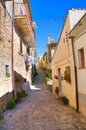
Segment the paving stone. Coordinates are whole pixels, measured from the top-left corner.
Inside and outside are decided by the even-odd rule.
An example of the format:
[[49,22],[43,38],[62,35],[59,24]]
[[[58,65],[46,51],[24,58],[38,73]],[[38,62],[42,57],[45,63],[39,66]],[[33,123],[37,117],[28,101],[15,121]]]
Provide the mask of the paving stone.
[[[44,80],[43,74],[39,71],[38,73],[39,73],[35,80],[33,86],[34,84],[34,89],[32,89],[30,88],[29,96],[23,99],[23,101],[16,106],[16,108],[10,111],[6,111],[5,114],[5,124],[4,124],[2,129],[0,129],[1,130],[86,130],[86,117],[80,114],[75,112],[74,110],[69,107],[65,106],[58,100],[56,100],[56,99],[53,95],[49,90],[47,90],[46,84]],[[39,88],[39,90],[35,89],[38,88]]]

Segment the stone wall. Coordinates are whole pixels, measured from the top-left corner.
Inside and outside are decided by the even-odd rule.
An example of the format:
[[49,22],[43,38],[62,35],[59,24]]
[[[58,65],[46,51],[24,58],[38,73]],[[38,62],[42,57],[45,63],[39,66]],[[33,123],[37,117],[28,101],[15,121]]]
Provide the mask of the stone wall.
[[[16,91],[20,88],[20,89],[24,87],[25,85],[24,86],[24,81],[25,79],[29,79],[29,76],[28,75],[30,74],[28,70],[28,72],[26,72],[25,63],[25,57],[24,57],[27,51],[27,46],[25,42],[24,43],[23,38],[19,33],[16,28],[16,26],[14,26],[13,33],[13,44],[12,41],[12,24],[11,17],[7,11],[4,7],[4,5],[3,7],[0,1],[0,12],[1,16],[0,27],[0,97],[1,97],[7,93],[12,92],[12,44],[14,45],[13,52],[13,59],[14,69],[15,87]],[[21,45],[20,39],[22,39],[22,54],[20,51],[20,43]],[[9,69],[9,75],[7,78],[6,71],[8,69]],[[16,83],[16,78],[18,78],[17,81]],[[7,66],[8,68],[6,68]]]
[[[1,29],[0,34],[0,97],[6,93],[12,90],[12,86],[11,79],[12,75],[11,74],[11,19],[9,15],[0,2],[0,14],[1,14],[0,18],[1,16],[0,31]],[[9,71],[10,75],[8,78],[6,75],[6,65],[10,66],[9,67]]]

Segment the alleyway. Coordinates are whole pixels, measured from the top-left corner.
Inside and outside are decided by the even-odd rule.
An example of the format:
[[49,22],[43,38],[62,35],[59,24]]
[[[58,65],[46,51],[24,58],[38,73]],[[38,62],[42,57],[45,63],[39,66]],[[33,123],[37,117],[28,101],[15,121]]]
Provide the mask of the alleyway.
[[43,77],[40,71],[39,71],[34,83],[32,87],[31,85],[31,89],[29,95],[29,96],[24,99],[23,102],[22,102],[16,106],[16,108],[10,111],[5,113],[5,123],[2,129],[0,130],[86,130],[86,118],[84,117],[80,114],[78,114],[73,110],[69,107],[62,105],[58,100],[57,102],[56,98],[52,95],[53,94],[46,89],[46,85],[44,81]]

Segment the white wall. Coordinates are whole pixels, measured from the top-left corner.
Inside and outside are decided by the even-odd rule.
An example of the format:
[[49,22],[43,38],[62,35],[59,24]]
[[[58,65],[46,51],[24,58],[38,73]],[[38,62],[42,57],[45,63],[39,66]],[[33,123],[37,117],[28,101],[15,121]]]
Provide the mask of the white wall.
[[69,10],[70,18],[70,24],[71,30],[73,28],[75,24],[79,21],[82,16],[86,13],[86,9],[71,9],[73,10]]
[[12,1],[7,1],[6,4],[6,8],[11,17],[12,17]]
[[[76,63],[77,69],[77,73],[78,83],[78,87],[79,101],[79,108],[80,112],[84,114],[85,116],[86,114],[86,31],[81,35],[77,36],[74,42],[75,54]],[[85,68],[79,68],[79,62],[78,53],[79,48],[80,49],[83,48],[84,50],[85,65]]]
[[79,64],[78,51],[79,49],[84,48],[84,52],[85,62],[85,68],[86,66],[86,31],[83,35],[82,34],[80,38],[79,36],[79,38],[75,40],[74,46],[75,50],[76,62],[78,74],[78,87],[80,92],[86,94],[86,77],[85,79],[86,75],[86,68],[81,69],[79,68]]

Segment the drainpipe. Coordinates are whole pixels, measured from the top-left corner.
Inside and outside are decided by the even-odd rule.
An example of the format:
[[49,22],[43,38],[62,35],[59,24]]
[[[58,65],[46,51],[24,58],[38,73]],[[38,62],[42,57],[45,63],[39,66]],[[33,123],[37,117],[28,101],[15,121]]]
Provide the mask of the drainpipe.
[[14,0],[12,0],[12,46],[11,44],[12,56],[11,54],[12,58],[11,56],[12,64],[12,85],[13,97],[15,96],[15,91],[14,78],[14,37],[13,33],[14,29],[13,30],[14,26]]
[[75,37],[71,37],[72,45],[73,57],[74,63],[74,67],[75,79],[75,86],[76,98],[76,111],[79,112],[79,99],[78,92],[78,88],[77,75],[77,70],[75,58],[75,54],[74,50],[73,39]]

